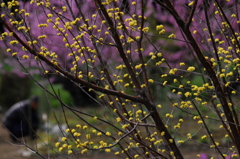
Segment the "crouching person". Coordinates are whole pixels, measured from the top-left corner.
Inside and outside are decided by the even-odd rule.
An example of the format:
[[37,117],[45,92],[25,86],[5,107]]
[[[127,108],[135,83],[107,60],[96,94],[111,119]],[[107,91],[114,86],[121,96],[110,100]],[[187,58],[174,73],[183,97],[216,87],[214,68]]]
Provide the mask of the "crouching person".
[[22,101],[15,104],[8,110],[3,118],[2,122],[5,128],[7,128],[9,132],[11,138],[13,142],[17,142],[19,137],[20,138],[27,136],[29,136],[32,138],[30,139],[35,139],[36,135],[36,132],[39,127],[39,120],[37,112],[38,105],[39,101],[39,97],[36,96],[32,98],[31,99]]

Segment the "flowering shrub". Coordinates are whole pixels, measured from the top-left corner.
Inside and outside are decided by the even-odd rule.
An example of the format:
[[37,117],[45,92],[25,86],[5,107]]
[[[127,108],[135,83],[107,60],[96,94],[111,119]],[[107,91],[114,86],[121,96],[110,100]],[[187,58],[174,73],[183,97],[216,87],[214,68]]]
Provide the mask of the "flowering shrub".
[[[227,159],[231,159],[237,157],[237,155],[233,153],[232,154],[228,154],[230,155],[225,158]],[[200,159],[208,159],[210,158],[206,155],[208,154],[201,154],[199,155]]]
[[[16,59],[30,76],[29,68],[37,66],[45,75],[54,74],[66,78],[81,88],[86,86],[90,92],[94,92],[99,99],[92,99],[104,108],[108,109],[113,120],[107,120],[79,110],[70,107],[62,102],[58,93],[52,93],[44,89],[61,102],[63,106],[73,112],[84,124],[79,124],[66,130],[61,139],[55,145],[60,152],[64,151],[77,157],[78,152],[83,154],[96,150],[114,154],[120,157],[133,158],[185,158],[180,148],[185,144],[203,145],[213,150],[217,156],[226,157],[232,152],[236,158],[240,152],[240,141],[238,111],[238,102],[234,99],[234,95],[238,94],[238,90],[231,86],[239,81],[239,31],[238,2],[226,0],[204,1],[195,0],[191,2],[185,0],[173,2],[167,0],[145,1],[141,0],[131,1],[92,0],[86,1],[65,1],[33,0],[25,4],[14,0],[7,3],[1,3],[3,12],[0,21],[4,26],[6,30],[0,37],[6,48],[6,53]],[[168,90],[167,103],[155,100],[158,88]],[[101,123],[110,126],[113,131],[104,130],[100,128]],[[186,129],[188,123],[193,123],[197,129]],[[20,6],[13,12],[9,11],[13,6]],[[184,117],[177,116],[177,112],[184,112]],[[96,120],[95,124],[89,122],[90,118]],[[153,69],[154,74],[150,74]],[[197,82],[193,80],[197,78]]]

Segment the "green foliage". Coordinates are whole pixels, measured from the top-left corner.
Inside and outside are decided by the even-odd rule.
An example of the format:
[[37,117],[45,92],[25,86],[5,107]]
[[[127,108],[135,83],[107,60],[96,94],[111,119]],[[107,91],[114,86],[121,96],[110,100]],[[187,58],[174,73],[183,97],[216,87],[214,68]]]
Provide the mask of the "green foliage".
[[[61,100],[66,104],[70,106],[72,105],[73,100],[69,92],[63,89],[61,84],[53,84],[52,87],[49,85],[46,86],[46,89],[50,91],[50,92],[54,94],[55,93],[60,96]],[[32,92],[36,95],[43,97],[42,102],[43,103],[49,105],[54,108],[57,108],[61,106],[61,103],[55,98],[48,94],[44,93],[44,92],[41,87],[35,86],[37,87],[33,87]],[[45,95],[47,98],[47,100],[45,99],[44,98]],[[48,106],[44,106],[47,108],[48,108]]]
[[[73,101],[73,100],[69,92],[63,89],[61,84],[54,84],[53,86],[52,84],[52,88],[49,84],[46,88],[49,90],[50,90],[50,92],[54,94],[54,92],[56,92],[64,103],[70,106],[74,103],[72,103]],[[61,104],[56,98],[50,97],[49,98],[50,103],[53,108],[57,108],[57,107],[61,106]]]

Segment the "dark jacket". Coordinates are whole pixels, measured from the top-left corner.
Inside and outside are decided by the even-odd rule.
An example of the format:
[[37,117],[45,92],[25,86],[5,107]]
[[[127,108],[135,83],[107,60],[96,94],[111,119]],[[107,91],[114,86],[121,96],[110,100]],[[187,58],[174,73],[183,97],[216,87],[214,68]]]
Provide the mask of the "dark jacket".
[[15,104],[7,111],[2,121],[3,125],[15,136],[18,137],[25,136],[29,135],[29,133],[32,129],[35,131],[38,129],[39,125],[39,120],[37,112],[37,110],[31,108],[30,103],[32,101],[28,100],[24,100],[26,101],[22,101]]

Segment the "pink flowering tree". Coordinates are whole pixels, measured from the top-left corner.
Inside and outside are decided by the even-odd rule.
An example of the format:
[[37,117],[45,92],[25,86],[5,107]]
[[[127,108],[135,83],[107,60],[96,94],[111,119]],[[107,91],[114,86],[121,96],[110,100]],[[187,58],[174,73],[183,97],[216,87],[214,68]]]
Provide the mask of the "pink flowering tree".
[[[83,124],[78,124],[74,127],[69,126],[62,134],[61,141],[57,141],[55,145],[60,152],[67,152],[77,158],[78,151],[82,154],[97,150],[115,154],[120,157],[135,158],[184,158],[184,153],[181,148],[183,145],[205,146],[211,149],[215,156],[226,157],[230,154],[235,157],[240,154],[240,141],[238,111],[239,104],[235,97],[239,92],[236,86],[239,79],[239,15],[239,2],[226,0],[202,1],[194,0],[190,2],[186,0],[172,2],[168,0],[145,1],[141,0],[129,1],[72,0],[68,1],[33,0],[28,3],[13,1],[6,3],[1,3],[2,11],[0,22],[5,29],[1,36],[1,44],[11,58],[31,77],[35,70],[48,77],[53,75],[58,78],[64,78],[78,87],[91,97],[96,96],[92,100],[109,111],[112,121],[99,117],[101,113],[90,114],[68,106],[61,99],[60,93],[56,91],[52,93],[33,78],[45,91],[60,101],[63,108],[73,112]],[[112,131],[100,129],[100,124],[106,124]],[[166,96],[167,102],[159,100],[160,96]],[[96,120],[93,124],[89,122],[90,118]],[[164,89],[166,94],[158,94]]]

